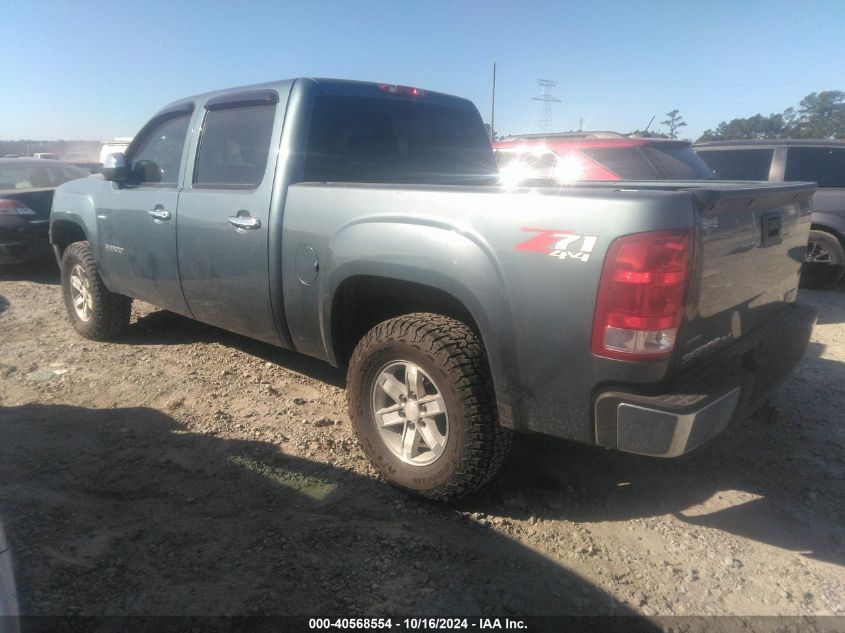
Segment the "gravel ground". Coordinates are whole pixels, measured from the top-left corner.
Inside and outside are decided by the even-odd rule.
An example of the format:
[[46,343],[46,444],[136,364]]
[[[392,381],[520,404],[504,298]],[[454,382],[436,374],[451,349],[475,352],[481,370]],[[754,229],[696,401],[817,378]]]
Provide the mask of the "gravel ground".
[[52,265],[14,269],[0,272],[0,512],[15,559],[23,614],[171,614],[446,615],[450,614],[845,615],[845,286],[827,293],[802,292],[799,300],[817,307],[821,318],[804,361],[772,401],[772,406],[688,456],[674,460],[648,459],[536,436],[519,436],[503,473],[484,491],[446,507],[418,500],[386,485],[369,465],[354,438],[346,412],[342,373],[318,362],[135,303],[131,330],[116,344],[81,340],[68,325]]

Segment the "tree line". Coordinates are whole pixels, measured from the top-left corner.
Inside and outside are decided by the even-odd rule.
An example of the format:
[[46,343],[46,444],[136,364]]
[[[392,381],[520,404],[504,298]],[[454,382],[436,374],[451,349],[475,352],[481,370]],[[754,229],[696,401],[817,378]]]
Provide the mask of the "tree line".
[[791,106],[779,114],[775,113],[767,116],[760,114],[745,118],[736,118],[729,121],[723,121],[714,129],[707,129],[697,141],[794,138],[833,139],[845,139],[845,92],[834,90],[811,93],[802,99],[797,108]]
[[[767,116],[760,114],[745,118],[736,118],[729,121],[723,121],[714,129],[707,129],[695,142],[731,140],[776,139],[786,138],[801,139],[845,139],[845,91],[823,91],[818,93],[813,92],[802,99],[797,107],[788,107],[782,114],[774,113]],[[653,138],[678,138],[679,129],[687,125],[677,109],[666,113],[666,119],[660,123],[668,128],[668,132],[643,130],[635,130],[629,135]]]

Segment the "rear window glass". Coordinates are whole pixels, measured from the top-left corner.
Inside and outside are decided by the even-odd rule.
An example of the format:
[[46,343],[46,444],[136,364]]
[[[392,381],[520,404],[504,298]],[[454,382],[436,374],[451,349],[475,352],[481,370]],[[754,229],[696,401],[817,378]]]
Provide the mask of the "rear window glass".
[[819,187],[832,188],[845,188],[845,149],[823,148],[808,148],[790,147],[788,151],[785,175],[785,180],[792,181],[813,181],[818,183]]
[[698,154],[704,160],[720,179],[737,180],[768,181],[774,149],[749,149],[747,150],[699,150]]
[[580,151],[623,179],[636,180],[683,180],[712,178],[711,171],[689,146],[678,147],[674,146],[661,147],[654,145],[643,145],[643,146],[608,148],[582,148]]
[[406,99],[335,96],[316,97],[309,133],[304,177],[306,181],[315,181],[462,184],[495,182],[496,166],[487,136],[478,114],[471,110]]
[[507,176],[509,172],[517,172],[520,181],[536,179],[540,180],[555,180],[555,168],[559,161],[558,156],[549,150],[541,153],[521,150],[496,150],[495,154],[500,174]]
[[16,164],[0,165],[0,189],[22,189],[55,187],[67,181],[88,176],[86,172],[70,165],[60,165],[53,163],[48,165]]
[[263,180],[267,164],[276,105],[260,105],[224,108],[207,112],[201,137],[193,186],[200,188],[226,188],[249,189],[257,187]]

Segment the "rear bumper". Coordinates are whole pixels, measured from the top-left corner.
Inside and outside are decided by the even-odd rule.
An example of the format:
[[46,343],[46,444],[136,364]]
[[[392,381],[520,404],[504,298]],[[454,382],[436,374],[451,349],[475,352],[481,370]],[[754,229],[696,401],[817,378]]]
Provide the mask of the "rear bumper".
[[0,227],[0,264],[20,263],[41,257],[51,252],[48,236],[48,221],[40,221],[36,223],[29,223],[13,227]]
[[747,417],[764,401],[800,360],[808,344],[817,315],[814,309],[800,304],[792,304],[776,319],[680,375],[664,392],[655,395],[632,392],[624,389],[606,389],[598,395],[595,402],[595,427],[597,443],[608,448],[652,456],[675,457],[689,452],[721,432],[733,421]]

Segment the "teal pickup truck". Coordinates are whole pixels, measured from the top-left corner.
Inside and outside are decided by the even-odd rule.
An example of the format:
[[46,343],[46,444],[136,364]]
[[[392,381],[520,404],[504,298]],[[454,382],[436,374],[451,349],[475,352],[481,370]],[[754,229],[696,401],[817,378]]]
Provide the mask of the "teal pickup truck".
[[56,191],[51,218],[50,239],[62,269],[62,290],[70,321],[82,336],[100,340],[116,337],[129,325],[132,298],[348,369],[349,414],[366,453],[389,481],[431,498],[450,499],[485,484],[504,461],[514,432],[535,432],[647,455],[672,457],[692,450],[759,405],[802,356],[816,316],[795,301],[810,223],[812,185],[729,182],[581,182],[577,186],[508,188],[499,184],[493,153],[477,109],[467,100],[411,87],[337,80],[297,79],[196,95],[165,106],[135,137],[125,154],[110,154],[100,175],[65,184]]

